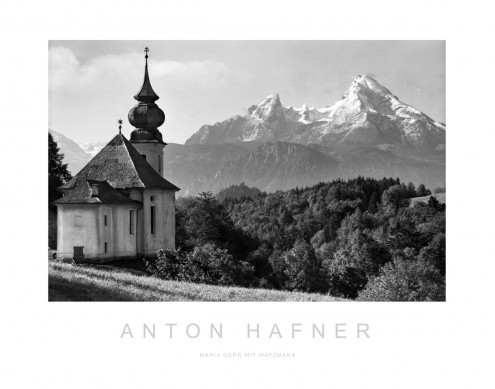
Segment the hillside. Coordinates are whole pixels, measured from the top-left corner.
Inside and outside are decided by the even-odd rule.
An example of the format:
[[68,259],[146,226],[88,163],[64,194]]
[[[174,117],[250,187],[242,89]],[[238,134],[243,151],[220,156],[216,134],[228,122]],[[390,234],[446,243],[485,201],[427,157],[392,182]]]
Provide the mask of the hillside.
[[213,190],[213,183],[212,179],[224,163],[228,161],[236,158],[248,152],[248,149],[240,145],[229,144],[223,145],[191,145],[169,144],[164,148],[163,165],[163,171],[166,178],[182,189],[179,193],[180,196],[194,195],[202,191]]
[[413,205],[420,202],[422,203],[426,203],[428,202],[430,197],[434,197],[442,204],[446,204],[446,193],[441,193],[437,194],[434,194],[426,196],[420,197],[416,197],[411,199],[411,206],[415,206]]
[[61,151],[64,155],[64,162],[68,164],[69,171],[74,175],[78,173],[90,160],[93,156],[83,149],[79,144],[60,133],[53,130],[49,129],[49,131],[52,135],[54,139],[57,143]]
[[146,276],[141,276],[118,270],[78,266],[54,262],[49,262],[49,301],[239,301],[346,301],[345,299],[335,298],[328,295],[258,289],[252,289],[237,287],[224,287],[162,280],[154,277]]
[[226,161],[215,175],[213,188],[215,192],[232,184],[238,184],[242,182],[269,192],[275,191],[280,189],[285,190],[300,186],[312,185],[316,182],[338,177],[338,161],[330,155],[306,146],[292,143],[278,142],[272,143],[268,142],[248,153],[242,155],[235,159]]

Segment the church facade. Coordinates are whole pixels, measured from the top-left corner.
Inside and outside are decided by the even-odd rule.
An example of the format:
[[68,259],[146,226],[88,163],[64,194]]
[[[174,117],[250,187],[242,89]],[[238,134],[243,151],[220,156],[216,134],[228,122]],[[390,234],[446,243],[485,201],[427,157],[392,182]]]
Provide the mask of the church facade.
[[160,247],[175,249],[175,193],[179,189],[163,177],[163,150],[166,145],[158,128],[165,122],[165,113],[155,104],[159,97],[151,86],[148,70],[148,50],[146,47],[144,80],[140,91],[133,97],[139,102],[129,111],[128,120],[135,128],[132,132],[129,140],[119,132],[73,179],[61,187],[63,197],[54,202],[57,207],[57,257],[62,258],[73,258],[77,261],[92,262],[108,262],[116,260],[153,256]]

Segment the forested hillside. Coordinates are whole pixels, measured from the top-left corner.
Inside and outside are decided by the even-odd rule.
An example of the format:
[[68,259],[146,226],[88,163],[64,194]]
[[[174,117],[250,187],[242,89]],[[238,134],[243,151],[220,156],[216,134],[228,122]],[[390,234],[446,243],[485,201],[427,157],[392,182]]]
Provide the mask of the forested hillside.
[[[177,244],[180,248],[177,252],[161,251],[157,260],[148,261],[148,269],[157,276],[169,279],[224,285],[238,285],[298,291],[328,293],[337,296],[362,300],[406,301],[445,300],[445,205],[432,198],[426,203],[419,202],[410,207],[410,198],[430,193],[421,185],[416,189],[412,183],[405,185],[398,179],[386,178],[379,180],[368,178],[358,178],[346,181],[338,180],[313,186],[268,194],[264,192],[252,195],[228,197],[225,190],[220,203],[211,193],[203,193],[196,197],[180,198],[177,203]],[[240,188],[231,188],[231,193],[238,193]]]

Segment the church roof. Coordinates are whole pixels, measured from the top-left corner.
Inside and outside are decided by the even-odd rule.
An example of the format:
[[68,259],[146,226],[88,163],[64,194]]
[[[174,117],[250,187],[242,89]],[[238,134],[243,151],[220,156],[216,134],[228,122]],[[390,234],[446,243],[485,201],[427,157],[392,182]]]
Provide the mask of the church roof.
[[148,67],[146,62],[145,69],[145,73],[143,83],[140,90],[134,97],[135,99],[139,101],[143,101],[147,102],[148,101],[153,102],[159,99],[159,97],[154,91],[151,85],[148,72]]
[[122,134],[118,134],[70,181],[60,188],[64,193],[75,188],[79,176],[89,180],[106,181],[115,189],[157,189],[178,191],[180,189],[162,177],[140,154],[136,149]]
[[[77,177],[73,188],[64,192],[64,196],[53,203],[56,204],[139,204],[141,203],[130,199],[113,188],[112,188],[108,182],[104,181],[93,180],[87,179],[83,176],[75,176]],[[93,193],[92,186],[98,186],[98,192],[95,196]]]

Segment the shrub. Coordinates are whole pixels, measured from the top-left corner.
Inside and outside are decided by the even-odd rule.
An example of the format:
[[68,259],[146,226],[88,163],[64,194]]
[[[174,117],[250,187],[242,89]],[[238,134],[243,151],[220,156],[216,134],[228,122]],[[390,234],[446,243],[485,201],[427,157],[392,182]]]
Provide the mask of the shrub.
[[184,261],[184,253],[179,250],[176,251],[174,250],[160,248],[158,252],[156,258],[150,259],[145,259],[146,269],[153,275],[160,278],[174,280],[180,280]]
[[215,285],[238,285],[249,286],[253,281],[253,267],[245,262],[235,260],[231,254],[225,249],[220,248],[211,242],[207,244],[196,246],[192,252],[184,252],[165,249],[160,249],[156,259],[149,259],[145,261],[147,269],[150,273],[159,278],[198,283],[203,283]]

